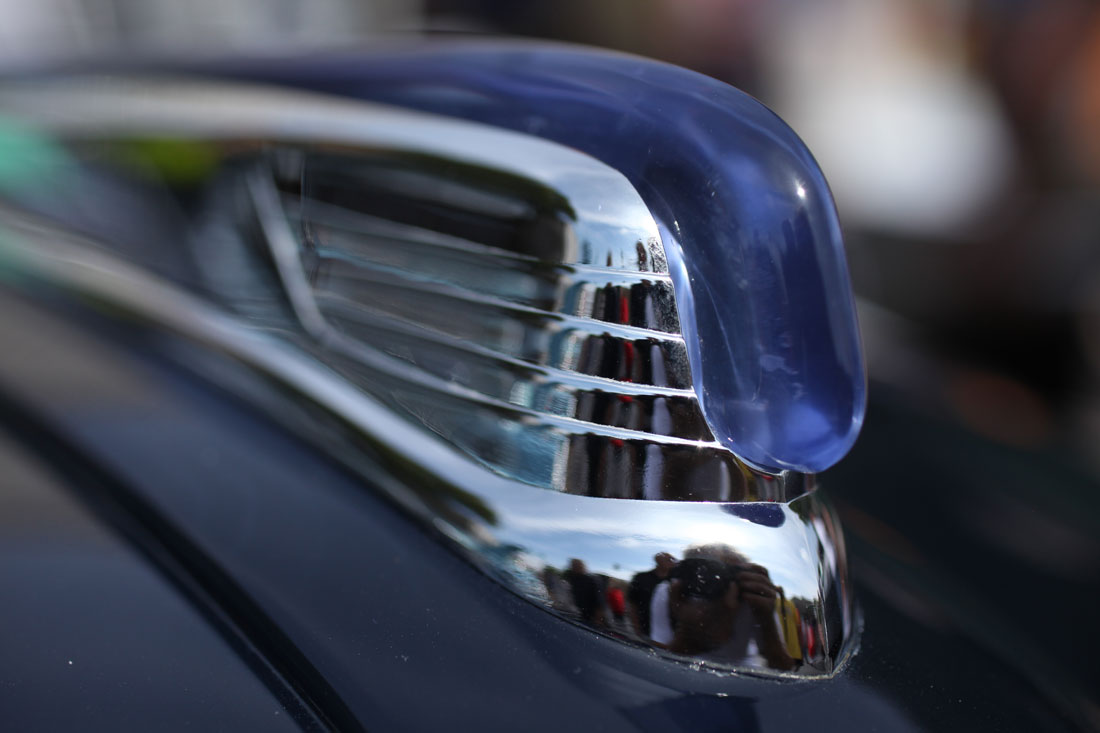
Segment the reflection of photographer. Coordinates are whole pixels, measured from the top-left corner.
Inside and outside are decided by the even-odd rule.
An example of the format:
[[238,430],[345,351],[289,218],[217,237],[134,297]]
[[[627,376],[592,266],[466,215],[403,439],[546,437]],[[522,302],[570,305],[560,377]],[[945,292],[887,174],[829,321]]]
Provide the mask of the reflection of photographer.
[[795,661],[788,652],[775,618],[777,590],[764,567],[748,563],[730,547],[723,545],[708,545],[687,550],[684,558],[670,574],[669,611],[676,629],[668,649],[685,655],[704,655],[717,661],[742,663],[759,654],[774,669],[789,670],[795,668]]

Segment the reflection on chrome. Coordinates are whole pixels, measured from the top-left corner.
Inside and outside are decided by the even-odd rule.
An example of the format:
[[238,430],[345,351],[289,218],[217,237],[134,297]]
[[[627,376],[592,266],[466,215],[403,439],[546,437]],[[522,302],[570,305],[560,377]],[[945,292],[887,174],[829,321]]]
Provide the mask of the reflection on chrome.
[[839,547],[834,518],[814,493],[789,504],[689,504],[661,505],[613,502],[596,507],[586,503],[584,519],[573,519],[574,506],[547,507],[539,519],[526,512],[504,513],[512,522],[500,521],[480,555],[496,560],[496,571],[560,614],[629,641],[724,666],[766,669],[811,675],[831,672],[838,660],[845,629],[850,628],[843,582],[843,550]]
[[115,79],[94,88],[74,87],[0,90],[5,109],[59,133],[82,176],[90,161],[118,172],[144,150],[132,133],[200,145],[209,166],[187,182],[190,251],[198,271],[197,285],[176,285],[133,264],[121,240],[57,216],[32,196],[2,208],[8,236],[0,238],[7,268],[24,276],[12,285],[33,295],[42,282],[77,306],[90,307],[155,333],[186,366],[248,398],[303,438],[326,450],[455,544],[473,562],[518,594],[553,613],[654,653],[711,667],[803,676],[829,675],[845,660],[854,636],[844,548],[837,522],[809,475],[756,472],[714,441],[698,410],[657,229],[632,187],[614,170],[561,146],[514,133],[323,97],[192,84],[156,86]]
[[651,647],[658,653],[724,668],[763,670],[813,676],[832,673],[850,651],[853,624],[844,549],[836,519],[815,489],[792,501],[731,503],[640,501],[585,497],[538,489],[486,470],[333,373],[283,336],[256,329],[62,231],[3,210],[7,232],[2,244],[8,271],[22,274],[18,287],[33,291],[41,283],[70,294],[73,303],[110,313],[128,323],[144,323],[160,341],[178,340],[172,350],[191,368],[250,398],[289,428],[358,470],[367,483],[386,493],[449,538],[475,563],[515,592],[557,614],[624,641]]

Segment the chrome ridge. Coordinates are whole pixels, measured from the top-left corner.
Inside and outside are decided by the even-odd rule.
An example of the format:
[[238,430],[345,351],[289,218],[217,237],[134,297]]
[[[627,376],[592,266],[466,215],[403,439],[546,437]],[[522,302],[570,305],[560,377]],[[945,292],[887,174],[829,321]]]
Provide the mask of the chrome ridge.
[[[834,673],[850,651],[854,628],[844,549],[838,523],[809,476],[755,472],[713,440],[697,411],[656,228],[629,185],[610,168],[553,143],[470,124],[304,94],[204,85],[140,85],[115,80],[74,99],[26,89],[0,92],[5,110],[60,134],[75,150],[124,142],[129,135],[203,140],[221,161],[191,241],[208,287],[205,298],[175,287],[58,226],[5,207],[2,246],[8,270],[101,305],[186,344],[185,352],[226,354],[243,369],[229,387],[248,397],[293,431],[361,472],[364,479],[449,538],[470,560],[520,595],[554,613],[621,640],[715,669],[813,677]],[[385,213],[370,208],[355,194],[374,185],[388,194]],[[658,615],[672,607],[694,622],[661,632]],[[425,211],[443,211],[444,231],[419,225]],[[466,236],[454,235],[456,214],[475,215]],[[275,272],[276,287],[252,282],[265,265]],[[187,366],[204,373],[206,361],[188,358]],[[225,385],[226,373],[216,370],[206,376]]]

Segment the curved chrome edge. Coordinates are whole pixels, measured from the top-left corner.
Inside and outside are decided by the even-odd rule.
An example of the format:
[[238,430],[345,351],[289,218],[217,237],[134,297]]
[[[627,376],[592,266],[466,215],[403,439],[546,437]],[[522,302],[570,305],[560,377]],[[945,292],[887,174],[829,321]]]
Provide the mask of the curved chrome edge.
[[[605,635],[699,669],[798,679],[831,676],[843,666],[857,637],[845,550],[838,522],[819,490],[789,502],[708,503],[601,499],[546,491],[504,478],[477,465],[432,434],[404,420],[285,339],[248,326],[215,307],[64,232],[2,208],[5,223],[0,231],[0,270],[7,271],[6,286],[35,294],[44,284],[79,307],[89,307],[189,344],[186,366],[250,400],[296,434],[342,461],[422,522],[444,534],[470,560],[515,593],[550,612]],[[640,583],[668,554],[676,564],[672,580],[656,584],[649,593],[650,631],[638,620]],[[679,618],[677,629],[661,635],[660,615]],[[237,368],[226,371],[226,357]]]
[[[351,101],[316,93],[270,88],[252,84],[122,76],[41,78],[26,83],[6,82],[0,89],[0,107],[6,115],[69,139],[101,140],[110,137],[179,136],[190,139],[262,139],[375,149],[406,150],[496,169],[538,182],[561,193],[574,209],[577,230],[565,261],[612,266],[667,275],[667,265],[656,224],[635,190],[622,174],[579,151],[525,134],[369,102]],[[635,242],[645,243],[649,250],[645,259],[637,257]],[[599,248],[585,257],[579,249],[586,242]],[[616,243],[608,243],[605,228],[619,234]]]

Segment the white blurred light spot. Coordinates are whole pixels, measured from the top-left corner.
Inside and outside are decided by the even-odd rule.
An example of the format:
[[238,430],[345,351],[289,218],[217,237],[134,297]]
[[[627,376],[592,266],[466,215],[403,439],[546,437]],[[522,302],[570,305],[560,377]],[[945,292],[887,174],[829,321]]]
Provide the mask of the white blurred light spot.
[[[967,73],[960,55],[944,51],[960,44],[962,21],[947,22],[938,46],[921,41],[912,6],[898,0],[824,0],[814,3],[796,2],[774,16],[769,35],[771,102],[808,145],[828,179],[843,218],[852,224],[921,236],[934,236],[962,232],[994,203],[1014,169],[1014,152],[1007,126],[987,86]],[[934,3],[947,19],[959,3],[944,0]]]
[[898,74],[888,79],[838,80],[825,95],[799,114],[799,130],[821,163],[846,218],[865,225],[922,234],[945,234],[960,229],[992,203],[1011,171],[1012,152],[1003,125],[985,90],[968,80],[919,69],[898,70]]

